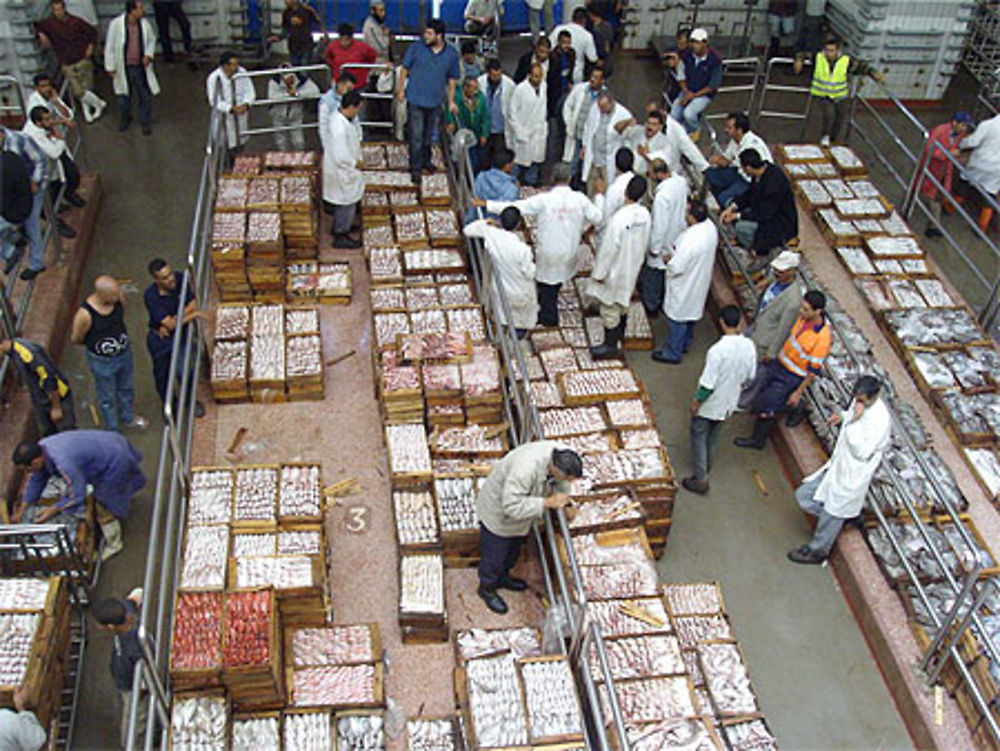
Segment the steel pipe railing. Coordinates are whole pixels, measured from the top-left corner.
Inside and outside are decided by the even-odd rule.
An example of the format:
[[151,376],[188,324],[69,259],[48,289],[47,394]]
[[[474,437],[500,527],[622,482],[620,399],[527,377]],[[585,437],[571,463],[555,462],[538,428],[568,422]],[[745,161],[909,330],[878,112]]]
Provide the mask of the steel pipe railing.
[[[774,67],[779,66],[794,65],[796,58],[782,57],[775,57],[767,60],[765,70],[764,78],[751,114],[752,119],[757,122],[764,118],[774,118],[784,120],[801,120],[803,125],[799,137],[803,139],[811,110],[812,98],[811,93],[811,85],[800,85],[778,84],[772,82]],[[767,96],[769,92],[780,93],[805,97],[805,105],[802,111],[774,109],[769,109],[767,105]],[[803,65],[810,67],[814,64],[811,60],[802,60]]]

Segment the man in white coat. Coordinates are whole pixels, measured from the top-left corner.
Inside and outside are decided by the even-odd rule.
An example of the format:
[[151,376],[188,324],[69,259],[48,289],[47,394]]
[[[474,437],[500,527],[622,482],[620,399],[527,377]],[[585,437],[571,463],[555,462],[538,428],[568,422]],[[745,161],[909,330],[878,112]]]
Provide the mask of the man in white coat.
[[659,109],[657,100],[653,100],[646,106],[646,121],[642,124],[637,124],[629,128],[626,135],[630,146],[636,154],[635,167],[636,174],[645,175],[649,164],[654,158],[664,159],[672,174],[682,174],[682,156],[687,159],[698,172],[702,172],[709,167],[709,162],[690,138],[683,126]]
[[364,193],[364,180],[361,171],[363,164],[360,135],[352,121],[360,111],[362,100],[360,92],[352,90],[343,96],[340,108],[330,119],[326,142],[328,146],[323,155],[323,200],[333,207],[333,248],[361,248],[361,242],[348,234],[354,219],[357,206]]
[[548,128],[547,113],[547,94],[541,65],[534,63],[531,68],[528,77],[515,87],[511,100],[509,113],[510,129],[513,140],[512,146],[515,156],[519,181],[525,185],[537,186],[539,182],[539,170],[545,158]]
[[[515,206],[509,206],[500,213],[500,227],[496,226],[492,220],[484,219],[475,220],[464,227],[463,232],[468,237],[476,237],[483,240],[510,307],[511,319],[509,323],[514,329],[517,340],[522,338],[536,325],[538,316],[538,305],[534,282],[535,266],[531,247],[522,241],[516,233],[522,222],[520,211]],[[502,325],[506,325],[504,310],[499,310],[498,314]]]
[[958,146],[963,150],[971,150],[967,167],[967,173],[981,189],[995,197],[1000,191],[1000,113],[991,118],[980,123],[971,134],[966,136]]
[[558,25],[550,32],[549,38],[554,48],[557,44],[560,33],[567,31],[571,37],[571,45],[576,54],[573,75],[573,83],[584,81],[585,64],[588,62],[592,64],[598,61],[597,50],[593,35],[586,27],[589,19],[587,12],[582,6],[574,10],[572,14],[572,22]]
[[687,226],[688,183],[681,173],[672,173],[663,158],[656,158],[650,164],[650,175],[655,186],[651,213],[652,223],[648,253],[639,278],[640,297],[648,316],[655,317],[660,314],[664,300],[665,282],[664,277],[667,262],[672,254],[675,242]]
[[787,553],[790,561],[803,564],[819,564],[826,560],[846,520],[857,517],[861,512],[871,480],[890,444],[891,432],[891,417],[879,394],[882,385],[876,377],[865,375],[858,379],[853,390],[853,400],[847,409],[830,417],[827,423],[841,426],[831,458],[818,470],[805,478],[794,494],[804,512],[817,517],[815,530],[809,542]]
[[491,164],[494,157],[502,149],[510,149],[513,142],[513,138],[509,122],[510,104],[516,86],[512,79],[502,72],[499,59],[492,58],[486,62],[486,72],[480,75],[477,82],[480,90],[486,98],[490,117],[490,134],[485,148]]
[[563,105],[562,114],[566,134],[562,159],[571,164],[571,172],[574,178],[579,172],[581,164],[580,151],[580,144],[588,117],[598,98],[605,90],[605,73],[603,67],[599,65],[593,68],[587,81],[574,84]]
[[595,178],[599,177],[607,181],[614,171],[614,157],[619,148],[626,145],[624,132],[634,123],[631,113],[622,105],[616,102],[610,92],[604,92],[597,99],[597,106],[591,109],[584,127],[580,145],[582,164],[581,178],[587,185],[589,194],[593,195],[593,183]]
[[[228,145],[231,150],[242,146],[249,140],[245,133],[249,125],[249,106],[257,99],[252,80],[244,75],[248,72],[240,65],[238,55],[234,52],[228,51],[221,54],[218,67],[210,73],[206,80],[206,93],[209,104],[221,113],[224,118]],[[234,78],[239,73],[240,77]]]
[[157,37],[152,24],[145,16],[145,8],[141,0],[126,0],[124,13],[112,19],[109,25],[105,45],[104,67],[107,74],[113,79],[113,89],[118,101],[120,113],[119,132],[129,128],[132,118],[131,110],[133,96],[137,101],[137,111],[143,134],[151,135],[152,99],[160,90],[153,66]]
[[523,216],[534,218],[537,233],[535,278],[539,305],[538,323],[541,327],[559,326],[558,297],[561,286],[576,275],[581,238],[587,225],[599,226],[603,216],[604,184],[598,183],[598,194],[593,202],[583,194],[569,187],[569,166],[561,161],[552,168],[553,187],[548,191],[513,202],[475,200],[477,205],[486,207],[489,212],[498,213],[510,205],[516,206]]
[[624,205],[616,212],[605,229],[597,254],[587,290],[588,295],[597,300],[604,329],[604,343],[590,349],[591,358],[598,360],[624,357],[618,345],[623,340],[631,297],[649,245],[651,218],[648,210],[639,203],[646,194],[647,184],[644,177],[633,176],[627,185]]
[[633,153],[626,147],[622,147],[615,153],[615,177],[606,189],[603,215],[604,219],[599,230],[598,246],[611,219],[625,203],[627,186],[635,175],[633,171]]
[[[283,129],[274,131],[274,140],[275,148],[280,151],[292,150],[301,151],[305,149],[305,140],[302,126],[306,104],[311,108],[320,97],[319,87],[308,76],[302,73],[283,72],[275,75],[268,82],[268,99],[277,102],[268,106],[272,126]],[[289,68],[291,64],[283,63],[281,68]]]
[[674,251],[665,268],[665,291],[663,309],[669,324],[669,332],[660,349],[653,352],[651,356],[654,361],[670,364],[679,364],[692,343],[695,323],[702,317],[709,290],[718,240],[718,230],[708,215],[708,210],[703,202],[697,201],[689,206],[687,218],[688,227],[677,238]]

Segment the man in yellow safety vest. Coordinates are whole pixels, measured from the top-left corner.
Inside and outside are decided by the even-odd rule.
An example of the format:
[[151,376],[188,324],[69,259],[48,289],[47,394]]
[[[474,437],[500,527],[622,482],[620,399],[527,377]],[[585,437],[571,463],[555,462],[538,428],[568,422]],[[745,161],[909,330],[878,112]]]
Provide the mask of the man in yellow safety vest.
[[[825,43],[822,50],[816,54],[810,95],[820,112],[822,128],[821,144],[825,146],[837,140],[845,112],[849,93],[848,76],[853,75],[869,75],[878,82],[884,81],[884,75],[867,62],[842,54],[840,40],[831,37]],[[794,63],[795,74],[801,73],[804,61],[803,54],[799,52]]]

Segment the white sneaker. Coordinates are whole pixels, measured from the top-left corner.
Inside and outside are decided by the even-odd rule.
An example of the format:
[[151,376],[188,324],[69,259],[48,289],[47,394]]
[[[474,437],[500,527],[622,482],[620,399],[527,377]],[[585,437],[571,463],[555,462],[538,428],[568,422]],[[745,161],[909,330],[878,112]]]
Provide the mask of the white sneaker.
[[830,146],[831,142],[830,137],[825,135],[821,138],[820,143],[820,145],[826,147]]
[[125,423],[125,427],[139,429],[137,430],[142,430],[148,427],[149,423],[147,419],[139,415],[135,415],[130,423]]
[[85,101],[81,102],[81,107],[83,111],[83,115],[85,123],[92,123],[96,118],[94,109]]

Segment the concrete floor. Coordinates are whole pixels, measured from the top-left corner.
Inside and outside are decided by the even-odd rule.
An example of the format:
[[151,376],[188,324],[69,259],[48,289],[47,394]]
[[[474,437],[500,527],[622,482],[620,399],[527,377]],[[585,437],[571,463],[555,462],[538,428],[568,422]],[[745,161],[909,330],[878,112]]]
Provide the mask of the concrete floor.
[[[827,568],[796,568],[783,557],[807,532],[803,516],[792,506],[791,491],[771,450],[747,455],[730,444],[745,418],[735,418],[723,432],[710,495],[700,499],[681,490],[675,510],[676,521],[660,571],[667,580],[719,579],[769,722],[783,748],[902,749],[912,745],[855,623]],[[106,192],[87,277],[106,272],[131,280],[127,314],[136,362],[137,410],[154,422],[148,431],[128,435],[146,456],[145,467],[152,482],[162,425],[144,344],[146,320],[140,294],[147,282],[146,263],[157,254],[178,265],[185,256],[207,122],[202,86],[205,74],[159,65],[164,94],[156,100],[153,137],[143,137],[136,127],[124,134],[117,133],[113,114],[86,129],[90,168],[101,172]],[[698,327],[694,349],[683,365],[671,369],[651,363],[645,353],[634,353],[630,360],[653,396],[659,428],[681,475],[689,468],[686,407],[707,347],[715,340],[715,332],[705,321]],[[74,749],[106,749],[116,746],[119,701],[107,672],[109,640],[92,631]],[[147,490],[138,498],[126,526],[126,550],[105,568],[95,596],[121,595],[142,581],[151,492]],[[646,59],[628,57],[619,61],[613,85],[626,105],[636,111],[659,86],[659,71]],[[80,349],[73,349],[62,361],[81,400],[93,401],[93,386]],[[751,473],[758,470],[768,493],[760,494]],[[763,132],[769,140],[780,141],[779,128]],[[662,322],[654,328],[662,336]]]

